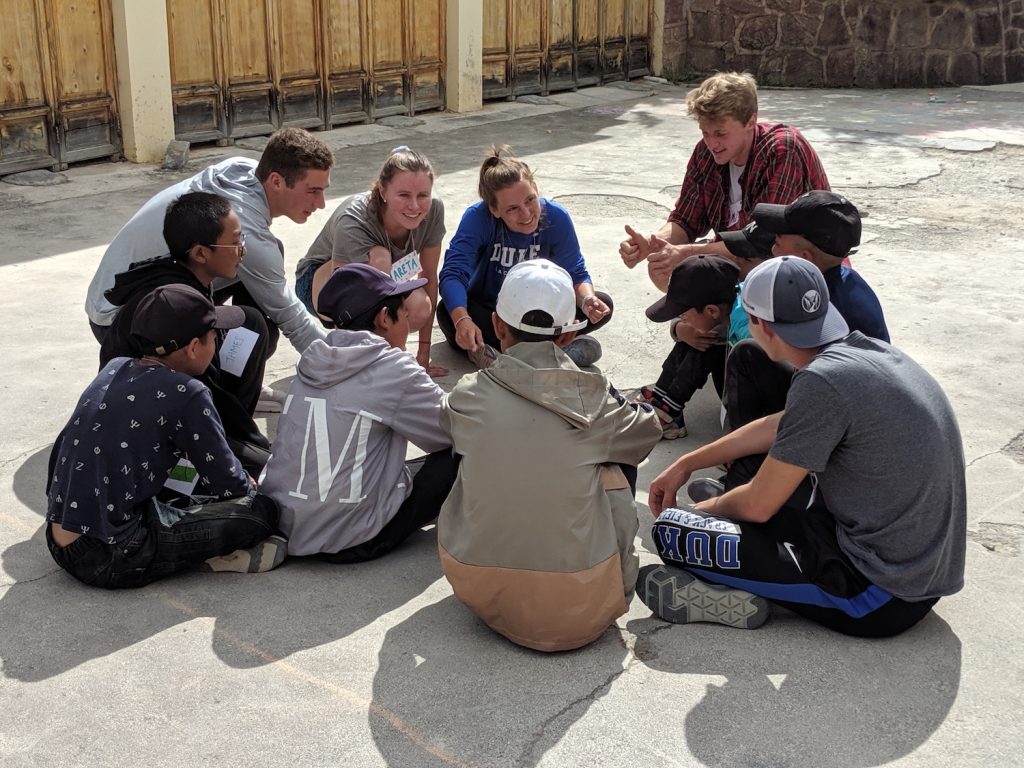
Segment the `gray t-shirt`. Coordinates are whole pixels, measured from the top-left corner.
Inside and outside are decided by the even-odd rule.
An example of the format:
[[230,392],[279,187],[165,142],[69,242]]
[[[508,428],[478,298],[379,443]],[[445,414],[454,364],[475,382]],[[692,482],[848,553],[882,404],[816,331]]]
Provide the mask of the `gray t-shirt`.
[[[403,243],[392,242],[369,203],[371,193],[363,192],[351,196],[342,201],[311,245],[306,255],[297,265],[296,276],[301,276],[313,265],[319,266],[332,258],[340,263],[366,263],[370,249],[378,246],[390,248],[393,266],[397,264],[413,253],[417,255],[425,248],[440,246],[445,235],[443,202],[439,199],[432,198],[430,209],[417,228],[411,231]],[[396,279],[411,279],[417,275],[403,272]]]
[[828,346],[794,376],[771,456],[817,474],[818,491],[836,521],[839,545],[868,579],[901,599],[917,600],[948,595],[962,589],[966,539],[966,499],[963,449],[956,417],[939,384],[908,356],[886,343],[854,332],[844,340]]

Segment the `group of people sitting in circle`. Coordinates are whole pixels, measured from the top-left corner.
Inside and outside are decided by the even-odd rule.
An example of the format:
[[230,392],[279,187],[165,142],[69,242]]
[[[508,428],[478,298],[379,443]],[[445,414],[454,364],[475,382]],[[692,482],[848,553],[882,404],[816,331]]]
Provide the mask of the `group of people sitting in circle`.
[[[876,637],[898,635],[963,586],[966,528],[964,457],[956,418],[938,383],[890,343],[879,299],[848,261],[861,239],[860,212],[846,197],[832,192],[816,152],[794,127],[757,121],[757,85],[748,74],[718,73],[689,93],[686,108],[702,130],[667,224],[646,236],[629,225],[618,251],[626,268],[645,263],[651,282],[666,294],[645,311],[650,321],[666,324],[673,343],[656,382],[623,396],[596,366],[603,350],[591,334],[613,317],[612,297],[593,287],[569,212],[541,195],[529,167],[502,147],[491,148],[480,169],[478,202],[467,208],[441,262],[445,207],[433,194],[434,171],[425,156],[403,145],[390,152],[370,190],[343,199],[298,265],[293,281],[285,274],[283,245],[269,229],[279,215],[301,224],[324,205],[334,159],[329,148],[305,130],[286,128],[272,135],[258,163],[237,156],[217,164],[151,198],[110,242],[89,288],[87,313],[100,347],[100,373],[86,389],[53,447],[48,468],[46,541],[54,561],[84,584],[111,589],[139,587],[183,569],[263,573],[293,555],[349,564],[381,557],[435,519],[442,568],[456,596],[488,625],[517,644],[549,652],[591,643],[626,611],[634,593],[663,620],[760,627],[775,604],[844,634]],[[652,481],[648,497],[659,564],[638,567],[637,469],[660,440],[686,436],[685,406],[710,376],[722,400],[724,436],[678,458]],[[449,346],[466,354],[478,370],[460,378],[447,395],[433,379],[449,372],[430,358],[435,321]],[[263,386],[264,368],[283,333],[301,355],[284,396]],[[252,415],[267,405],[281,410],[272,446]],[[696,471],[717,468],[717,476],[691,479]],[[425,455],[407,461],[409,442]]]

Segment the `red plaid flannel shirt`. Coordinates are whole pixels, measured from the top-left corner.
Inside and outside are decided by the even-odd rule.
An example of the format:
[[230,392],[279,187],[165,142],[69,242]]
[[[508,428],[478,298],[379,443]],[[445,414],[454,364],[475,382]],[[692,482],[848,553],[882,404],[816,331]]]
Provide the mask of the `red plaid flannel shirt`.
[[[757,123],[746,167],[739,181],[742,192],[742,203],[739,219],[732,229],[740,229],[751,221],[753,209],[759,203],[787,204],[808,190],[830,190],[829,182],[817,154],[807,141],[795,128],[780,124]],[[711,153],[702,139],[692,153],[678,199],[669,219],[683,228],[691,242],[713,230],[717,232],[729,229],[729,166],[716,164]]]

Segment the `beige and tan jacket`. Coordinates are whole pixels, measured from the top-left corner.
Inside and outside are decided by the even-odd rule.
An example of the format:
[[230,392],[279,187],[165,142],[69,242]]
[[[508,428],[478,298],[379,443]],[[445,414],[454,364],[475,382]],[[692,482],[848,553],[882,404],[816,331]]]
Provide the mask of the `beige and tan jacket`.
[[448,423],[454,448],[463,457],[458,477],[438,519],[439,548],[444,572],[458,598],[494,629],[518,644],[544,651],[569,650],[592,642],[625,611],[632,594],[638,565],[633,542],[639,524],[632,494],[618,464],[637,466],[660,439],[661,430],[654,414],[611,397],[604,375],[580,370],[551,342],[516,344],[490,368],[462,378],[445,401],[443,419]]

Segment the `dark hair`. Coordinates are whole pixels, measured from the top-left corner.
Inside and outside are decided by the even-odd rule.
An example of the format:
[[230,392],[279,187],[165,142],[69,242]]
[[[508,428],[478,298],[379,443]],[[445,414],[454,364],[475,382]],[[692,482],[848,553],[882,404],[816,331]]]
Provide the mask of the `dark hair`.
[[407,146],[403,145],[393,149],[384,162],[379,173],[370,190],[370,207],[377,217],[378,221],[383,223],[383,206],[380,204],[385,202],[382,192],[382,188],[389,183],[400,172],[416,173],[421,172],[426,173],[433,183],[434,177],[434,172],[431,164],[427,158],[420,153]]
[[334,159],[331,150],[321,141],[305,130],[297,128],[283,128],[271,135],[255,171],[256,177],[262,182],[266,182],[272,172],[276,172],[282,176],[287,186],[291,187],[301,180],[308,170],[329,170],[333,167]]
[[[486,155],[480,169],[478,189],[479,196],[490,209],[497,205],[496,192],[522,181],[526,181],[536,189],[536,185],[532,172],[526,163],[513,156],[508,145],[492,146]],[[507,154],[503,158],[502,153]]]
[[187,262],[190,250],[196,245],[213,245],[224,232],[224,220],[232,211],[229,200],[217,194],[203,192],[190,192],[180,196],[167,207],[163,224],[163,236],[172,257],[179,262]]
[[[555,341],[559,335],[545,334],[540,334],[524,331],[507,324],[510,335],[518,342],[528,342]],[[550,314],[542,310],[532,310],[525,313],[521,319],[521,322],[538,327],[547,327],[554,328],[554,319]]]
[[384,299],[373,307],[345,323],[337,326],[348,330],[357,331],[364,330],[373,331],[375,318],[382,308],[386,309],[389,317],[394,321],[398,321],[398,313],[403,304],[407,294],[394,295]]

